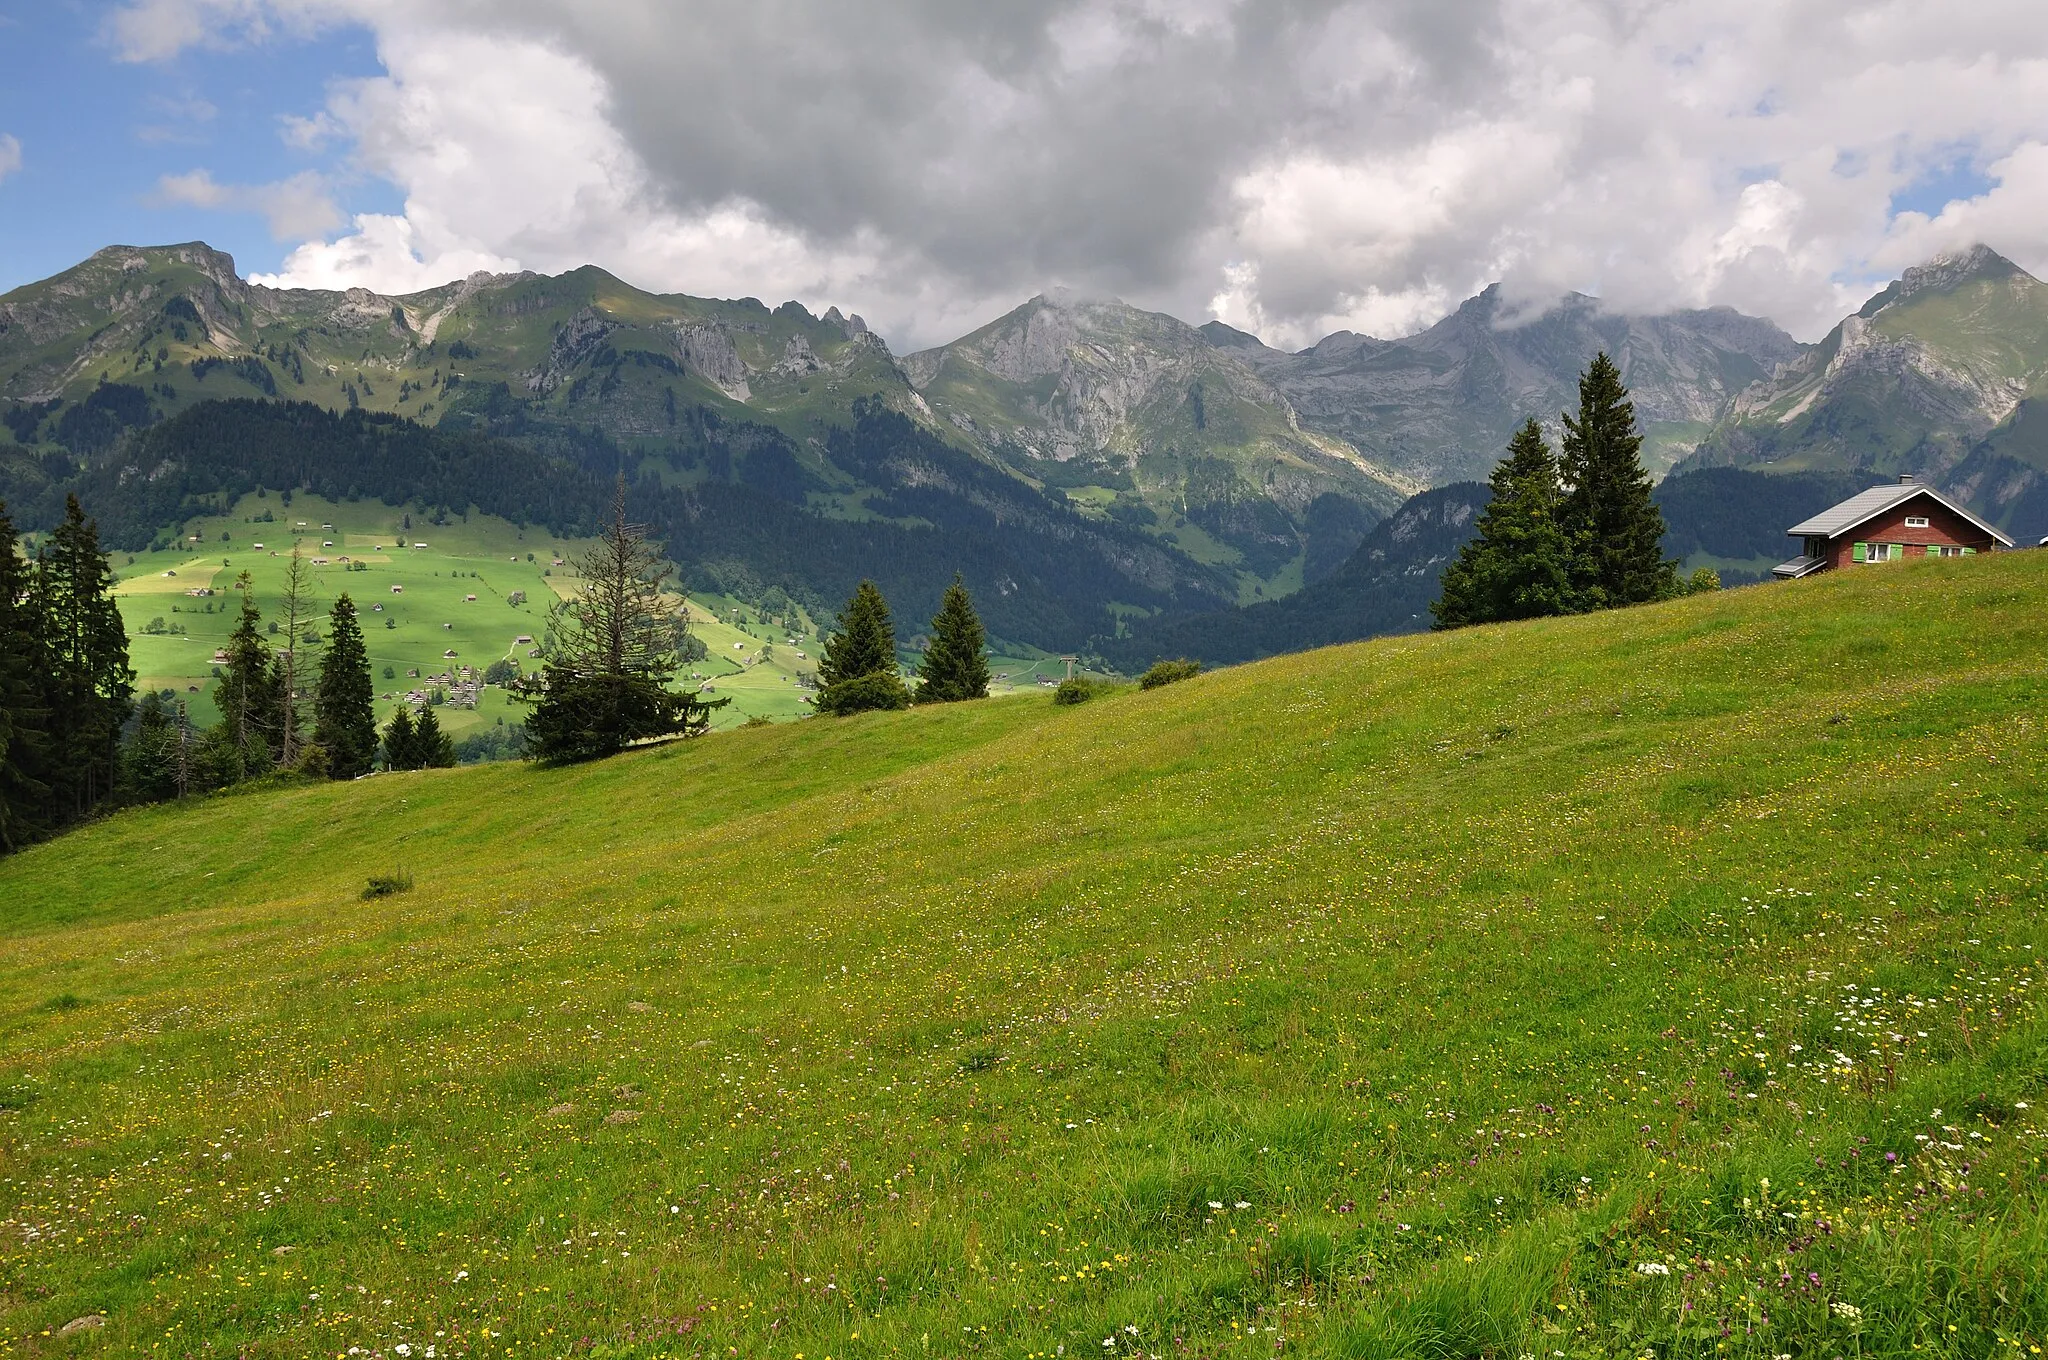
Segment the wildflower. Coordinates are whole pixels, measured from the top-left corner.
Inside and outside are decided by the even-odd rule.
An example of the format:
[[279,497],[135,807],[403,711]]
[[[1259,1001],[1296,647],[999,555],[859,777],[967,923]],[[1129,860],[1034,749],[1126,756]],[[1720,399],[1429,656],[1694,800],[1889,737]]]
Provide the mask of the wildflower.
[[1654,1261],[1646,1261],[1637,1265],[1635,1269],[1638,1273],[1647,1276],[1667,1276],[1671,1273],[1669,1267],[1662,1262]]
[[1212,1210],[1220,1211],[1224,1207],[1221,1201],[1208,1201],[1208,1207]]
[[1239,1210],[1245,1210],[1251,1207],[1250,1202],[1240,1200],[1235,1202],[1234,1207]]
[[1853,1322],[1861,1320],[1862,1316],[1860,1308],[1846,1302],[1838,1301],[1831,1304],[1831,1310],[1839,1316]]
[[408,1343],[400,1342],[394,1346],[395,1353],[401,1357],[408,1357],[411,1353],[411,1348]]

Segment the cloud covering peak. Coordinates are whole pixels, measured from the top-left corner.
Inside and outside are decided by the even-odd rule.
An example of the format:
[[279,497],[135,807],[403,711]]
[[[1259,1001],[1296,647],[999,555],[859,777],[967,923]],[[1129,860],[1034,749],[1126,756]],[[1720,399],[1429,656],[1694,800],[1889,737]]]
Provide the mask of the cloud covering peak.
[[[364,216],[293,251],[276,279],[299,284],[417,288],[482,268],[559,270],[594,260],[646,287],[700,293],[790,296],[861,309],[901,348],[946,339],[1057,281],[1299,344],[1340,328],[1385,335],[1419,328],[1495,278],[1518,298],[1585,290],[1629,311],[1728,303],[1812,337],[1883,277],[1936,250],[1983,237],[2031,268],[2048,266],[2048,36],[2030,2],[1975,0],[1941,8],[1860,0],[1372,0],[885,0],[858,6],[810,0],[131,0],[109,19],[109,38],[129,58],[158,61],[188,45],[278,42],[328,24],[363,24],[375,34],[384,75],[337,84],[284,127],[294,144],[342,146],[353,169],[399,188],[403,212]],[[1921,203],[1915,191],[1935,179],[1967,185],[1957,196]]]

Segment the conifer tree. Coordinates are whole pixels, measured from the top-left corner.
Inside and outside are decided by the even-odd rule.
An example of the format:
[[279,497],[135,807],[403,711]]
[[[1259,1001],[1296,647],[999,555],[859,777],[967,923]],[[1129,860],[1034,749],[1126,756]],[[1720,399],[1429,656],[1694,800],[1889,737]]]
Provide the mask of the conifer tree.
[[1531,418],[1513,437],[1507,455],[1490,474],[1491,499],[1476,524],[1476,536],[1464,545],[1457,560],[1443,572],[1440,598],[1431,605],[1439,629],[1565,613],[1572,609],[1571,557],[1557,517],[1561,496],[1556,462],[1537,422]]
[[550,614],[550,646],[540,674],[515,687],[515,696],[536,706],[525,726],[528,756],[550,762],[585,760],[613,754],[634,741],[673,734],[696,735],[708,729],[712,710],[728,702],[677,692],[669,687],[678,665],[676,642],[684,633],[664,596],[671,568],[647,539],[644,527],[626,521],[624,478],[619,479],[611,523],[579,565],[582,590],[576,599],[558,604]]
[[314,741],[325,750],[330,777],[350,780],[369,771],[375,759],[378,739],[373,710],[374,689],[369,661],[355,606],[347,592],[337,598],[331,610],[327,644],[314,694]]
[[215,695],[229,743],[235,753],[245,778],[271,769],[277,761],[271,735],[279,708],[275,661],[259,630],[261,616],[254,603],[248,574],[243,572],[236,583],[242,595],[239,622],[226,647],[227,657]]
[[124,775],[126,797],[150,803],[180,796],[179,762],[181,734],[175,710],[165,703],[159,693],[151,692],[144,696],[138,707],[136,727],[127,745]]
[[390,770],[408,770],[420,768],[425,764],[418,757],[419,744],[412,710],[408,703],[401,702],[383,734],[384,759],[385,767]]
[[107,554],[100,548],[96,523],[86,519],[75,496],[69,496],[64,519],[37,557],[30,594],[42,639],[51,795],[60,817],[82,818],[113,791],[118,770],[120,732],[132,710],[134,672],[129,663],[125,627],[111,593],[116,580]]
[[820,713],[843,715],[866,710],[907,708],[911,699],[898,670],[892,619],[886,600],[872,581],[863,579],[839,617],[837,630],[827,639],[818,672],[822,687],[815,706]]
[[422,709],[415,722],[414,733],[414,757],[418,763],[413,768],[445,768],[454,766],[456,762],[453,739],[442,731],[433,707],[429,706]]
[[301,687],[303,678],[299,655],[301,632],[312,610],[312,580],[299,543],[294,543],[288,562],[281,603],[283,647],[278,651],[276,662],[278,715],[274,727],[279,765],[289,768],[296,768],[302,739]]
[[1640,457],[1641,437],[1636,428],[1633,407],[1616,367],[1603,351],[1580,378],[1580,403],[1577,417],[1566,414],[1560,473],[1568,488],[1558,514],[1574,557],[1574,584],[1585,608],[1610,608],[1669,597],[1677,592],[1676,562],[1662,557],[1663,518],[1651,495],[1651,483]]
[[47,716],[39,682],[43,671],[41,632],[28,601],[30,583],[27,563],[20,557],[15,529],[0,501],[0,854],[16,849],[36,838],[47,826],[46,806],[50,790],[41,777],[45,759],[44,723]]
[[932,620],[930,638],[919,673],[921,682],[915,695],[918,703],[945,702],[987,698],[990,672],[985,655],[985,631],[959,573],[945,592],[939,613]]

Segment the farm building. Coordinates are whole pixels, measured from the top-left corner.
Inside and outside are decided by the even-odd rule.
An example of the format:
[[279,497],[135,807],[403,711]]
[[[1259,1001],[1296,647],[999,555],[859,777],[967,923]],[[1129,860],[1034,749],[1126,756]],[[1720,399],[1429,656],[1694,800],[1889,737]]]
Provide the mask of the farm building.
[[474,594],[467,594],[465,597],[465,602],[475,602],[478,597]]
[[1802,540],[1802,554],[1772,569],[1780,579],[1795,579],[1856,564],[1871,564],[1929,557],[1960,557],[2014,546],[2011,539],[1909,474],[1865,491],[1787,530],[1788,535]]
[[391,588],[391,593],[395,594],[399,594],[403,592],[403,587],[400,585],[393,585]]

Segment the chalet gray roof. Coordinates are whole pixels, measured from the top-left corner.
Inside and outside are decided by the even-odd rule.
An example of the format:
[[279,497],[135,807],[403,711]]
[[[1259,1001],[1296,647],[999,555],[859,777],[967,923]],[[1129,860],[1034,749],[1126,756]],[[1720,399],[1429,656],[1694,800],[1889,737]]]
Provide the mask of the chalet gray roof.
[[1837,537],[1916,496],[1927,495],[1969,521],[2007,547],[2011,547],[2014,541],[1924,483],[1912,481],[1880,485],[1866,490],[1787,530],[1788,536],[1806,536]]

